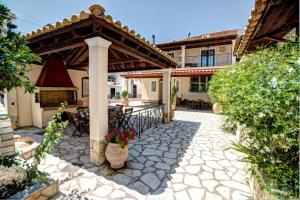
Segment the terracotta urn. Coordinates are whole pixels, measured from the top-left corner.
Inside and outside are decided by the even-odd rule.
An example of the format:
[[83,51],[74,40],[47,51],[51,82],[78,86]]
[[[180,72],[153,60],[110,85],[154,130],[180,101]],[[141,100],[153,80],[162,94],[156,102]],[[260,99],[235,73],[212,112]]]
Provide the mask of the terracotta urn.
[[126,96],[124,99],[123,97],[123,103],[122,103],[124,107],[128,107],[129,105],[129,100]]
[[105,156],[106,154],[106,159],[109,161],[111,168],[115,169],[119,169],[123,167],[126,160],[127,160],[128,154],[128,148],[127,144],[124,148],[119,147],[119,144],[112,143],[108,143],[107,148],[106,146]]
[[213,104],[213,112],[216,114],[221,114],[222,112],[222,107],[220,103],[218,102],[217,102]]

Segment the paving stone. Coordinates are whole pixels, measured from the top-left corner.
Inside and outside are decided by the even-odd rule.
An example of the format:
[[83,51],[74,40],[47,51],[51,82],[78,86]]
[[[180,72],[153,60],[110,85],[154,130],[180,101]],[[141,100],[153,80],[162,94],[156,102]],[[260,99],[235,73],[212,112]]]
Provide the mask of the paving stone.
[[141,178],[142,181],[152,189],[154,190],[157,189],[158,185],[159,187],[160,181],[154,173],[148,173],[144,175]]
[[160,157],[154,156],[148,156],[147,159],[154,161],[160,162],[162,161],[158,158]]
[[201,184],[199,179],[196,175],[192,175],[186,174],[184,176],[184,183],[187,185],[194,187],[201,187]]
[[111,198],[124,198],[126,195],[126,193],[122,191],[118,190],[115,190],[110,194]]
[[175,192],[184,190],[185,189],[189,187],[189,186],[186,185],[182,183],[176,183],[172,184],[172,187]]
[[176,174],[172,174],[171,177],[172,177],[171,180],[172,183],[181,183],[183,181],[184,175],[183,174],[175,173]]
[[141,156],[136,158],[140,163],[145,163],[147,160],[145,157]]
[[191,165],[193,166],[188,165],[190,166],[185,166],[184,168],[187,173],[192,174],[198,174],[199,173],[201,168],[200,165]]
[[205,194],[205,190],[204,189],[194,188],[189,188],[188,191],[189,195],[191,200],[199,200],[203,198]]
[[230,189],[228,187],[222,186],[220,186],[216,188],[216,190],[220,195],[226,199],[230,199]]
[[142,155],[146,156],[149,155],[155,155],[162,156],[162,154],[163,152],[159,150],[152,149],[148,148],[146,148],[142,153]]
[[148,160],[145,164],[145,167],[147,167],[151,166],[155,164],[155,162],[151,161]]
[[175,192],[175,199],[178,200],[189,200],[190,199],[188,193],[184,190],[180,192]]
[[203,180],[202,183],[204,187],[208,189],[208,191],[213,192],[215,187],[219,184],[218,181],[212,180]]
[[140,163],[134,162],[130,162],[129,165],[130,163],[130,168],[135,169],[143,169],[144,167],[144,165]]
[[166,170],[170,170],[171,169],[169,165],[165,163],[157,163],[154,167],[158,169]]
[[208,192],[206,192],[205,199],[206,200],[221,200],[224,199],[220,196],[216,194]]
[[224,171],[220,170],[215,170],[215,178],[218,180],[229,180],[229,177],[228,176]]
[[164,170],[157,170],[156,173],[157,175],[161,180],[165,178],[166,174]]
[[131,188],[141,193],[142,194],[147,194],[149,191],[149,187],[140,181],[139,181],[135,183],[134,184],[129,186]]
[[159,150],[164,151],[168,151],[168,147],[158,147]]
[[236,181],[220,181],[222,184],[228,187],[236,189],[241,191],[248,192],[250,191],[249,187],[246,185]]
[[130,151],[129,151],[132,156],[135,157],[137,157],[141,154],[139,152],[134,149],[130,149]]
[[114,181],[119,184],[123,185],[127,185],[131,180],[129,177],[123,174],[117,174],[117,175],[113,177],[113,181]]
[[145,173],[149,172],[153,172],[157,170],[153,167],[147,167],[145,168],[144,168],[143,172]]
[[172,165],[178,161],[175,159],[166,158],[162,158],[163,161],[170,165]]
[[164,155],[164,157],[169,158],[177,158],[178,157],[177,154],[168,152],[165,152]]
[[201,180],[205,180],[214,179],[214,178],[213,174],[209,172],[203,171],[200,175],[199,173],[199,177]]
[[100,197],[105,197],[112,192],[113,189],[112,186],[106,185],[102,185],[104,186],[97,187],[96,190],[93,191],[93,194]]

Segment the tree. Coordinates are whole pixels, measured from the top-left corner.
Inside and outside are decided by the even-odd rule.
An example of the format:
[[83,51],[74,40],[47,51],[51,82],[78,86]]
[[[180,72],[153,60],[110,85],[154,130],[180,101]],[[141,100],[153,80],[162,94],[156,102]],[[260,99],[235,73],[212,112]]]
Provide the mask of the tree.
[[31,71],[30,63],[31,64],[35,62],[40,62],[40,57],[34,54],[28,46],[25,37],[20,34],[20,33],[15,31],[16,27],[12,22],[14,15],[4,5],[0,4],[0,78],[0,91],[8,91],[16,87],[21,87],[25,89],[25,92],[33,92],[34,88],[29,79],[25,73]]

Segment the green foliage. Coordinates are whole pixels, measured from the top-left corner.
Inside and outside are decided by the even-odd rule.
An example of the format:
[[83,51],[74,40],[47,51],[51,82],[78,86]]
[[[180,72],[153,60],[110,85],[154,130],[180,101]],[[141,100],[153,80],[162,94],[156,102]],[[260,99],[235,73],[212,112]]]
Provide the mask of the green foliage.
[[176,97],[178,89],[177,88],[175,84],[175,82],[172,87],[170,99],[171,106],[172,105],[176,102]]
[[30,167],[29,176],[34,179],[39,179],[37,180],[46,181],[45,177],[43,173],[37,170],[37,167],[45,156],[46,154],[51,153],[58,144],[60,140],[63,136],[63,129],[67,127],[68,123],[68,121],[64,121],[62,120],[62,116],[65,106],[62,102],[60,109],[59,107],[58,111],[53,118],[49,121],[45,130],[45,133],[42,140],[40,144],[36,150],[34,157],[34,159]]
[[233,148],[246,154],[243,161],[251,163],[251,170],[255,175],[257,170],[262,174],[265,189],[281,198],[286,198],[297,197],[299,194],[299,136],[299,91],[300,87],[299,80],[299,42],[279,45],[275,47],[258,50],[257,52],[246,55],[238,64],[220,72],[219,74],[213,76],[209,89],[209,93],[213,102],[221,102],[223,113],[233,122],[239,122],[249,127],[251,131],[246,136],[245,144],[235,144]]
[[121,94],[123,98],[126,98],[128,95],[128,91],[124,90],[124,92],[123,90]]
[[0,91],[9,90],[16,87],[23,87],[26,92],[33,92],[34,88],[29,79],[26,75],[26,72],[32,71],[29,64],[40,61],[40,58],[33,53],[27,45],[27,42],[24,36],[14,31],[16,27],[11,21],[11,17],[12,15],[8,9],[4,5],[0,4],[0,67]]

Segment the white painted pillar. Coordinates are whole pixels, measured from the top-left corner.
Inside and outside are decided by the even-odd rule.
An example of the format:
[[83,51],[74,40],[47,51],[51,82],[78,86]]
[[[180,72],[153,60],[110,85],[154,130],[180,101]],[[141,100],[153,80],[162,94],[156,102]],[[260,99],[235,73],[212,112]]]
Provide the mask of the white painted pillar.
[[181,67],[184,68],[185,68],[185,49],[186,47],[185,46],[181,46]]
[[163,95],[164,113],[164,123],[168,123],[170,120],[170,111],[171,107],[170,102],[171,84],[171,69],[163,69]]
[[108,85],[107,81],[108,73],[108,49],[111,44],[111,42],[104,39],[100,37],[95,37],[84,40],[88,44],[89,50],[89,100],[90,122],[90,156],[91,162],[97,165],[102,164],[105,160],[105,146],[104,137],[107,133],[108,129],[108,90],[107,92]]

